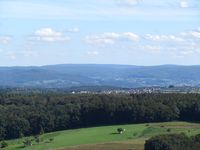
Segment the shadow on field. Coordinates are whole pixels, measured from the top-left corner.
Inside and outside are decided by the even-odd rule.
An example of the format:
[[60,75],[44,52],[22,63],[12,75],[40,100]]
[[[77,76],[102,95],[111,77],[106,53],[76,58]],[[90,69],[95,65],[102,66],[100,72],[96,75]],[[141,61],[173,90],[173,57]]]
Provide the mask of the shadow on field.
[[120,133],[114,132],[109,134],[114,135],[118,134]]

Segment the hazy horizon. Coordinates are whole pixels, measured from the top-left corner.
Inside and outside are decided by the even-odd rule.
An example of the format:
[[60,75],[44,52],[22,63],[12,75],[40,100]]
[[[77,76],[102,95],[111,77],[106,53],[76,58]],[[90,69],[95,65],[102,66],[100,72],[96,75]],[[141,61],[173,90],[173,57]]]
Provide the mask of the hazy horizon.
[[116,66],[114,65],[119,66],[128,66],[143,67],[155,67],[159,66],[157,67],[162,66],[178,66],[182,67],[181,66],[185,67],[200,66],[200,64],[198,65],[199,64],[195,65],[190,65],[174,64],[167,64],[151,65],[140,65],[124,64],[112,64],[100,63],[102,64],[98,63],[100,64],[90,63],[81,63],[83,64],[76,63],[78,64],[74,63],[67,63],[63,64],[51,64],[35,65],[16,65],[0,66],[0,68],[9,67],[39,67],[50,66],[65,65],[75,65],[73,66],[78,65],[92,65],[90,66],[95,65],[103,65],[107,66],[105,65]]
[[168,0],[164,1],[152,0],[87,0],[83,1],[79,0],[60,0],[54,1],[42,0],[0,0],[0,66],[39,66],[59,64],[114,64],[144,66],[154,66],[170,64],[177,65],[200,65],[200,1],[196,0]]

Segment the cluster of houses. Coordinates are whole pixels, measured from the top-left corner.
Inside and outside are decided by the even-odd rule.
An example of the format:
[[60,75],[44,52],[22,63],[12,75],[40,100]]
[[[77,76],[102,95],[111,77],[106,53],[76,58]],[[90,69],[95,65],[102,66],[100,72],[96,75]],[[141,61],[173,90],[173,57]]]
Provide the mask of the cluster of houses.
[[143,88],[139,88],[125,89],[110,90],[94,91],[96,92],[92,91],[73,91],[70,93],[75,94],[135,94],[152,93],[200,93],[200,88],[198,87],[172,87],[174,88],[168,87],[147,87]]

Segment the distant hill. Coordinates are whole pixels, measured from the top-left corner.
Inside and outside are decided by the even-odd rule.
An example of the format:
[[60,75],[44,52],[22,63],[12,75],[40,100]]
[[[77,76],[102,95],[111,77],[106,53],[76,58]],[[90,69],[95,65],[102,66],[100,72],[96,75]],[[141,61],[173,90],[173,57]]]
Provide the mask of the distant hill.
[[116,87],[133,88],[137,87],[160,86],[176,85],[180,86],[184,85],[195,86],[200,86],[200,66],[181,66],[173,65],[151,66],[142,66],[120,65],[91,65],[87,64],[79,65],[68,65],[56,65],[36,67],[0,67],[0,86],[17,87],[31,87],[54,88],[67,88],[83,86],[105,86]]

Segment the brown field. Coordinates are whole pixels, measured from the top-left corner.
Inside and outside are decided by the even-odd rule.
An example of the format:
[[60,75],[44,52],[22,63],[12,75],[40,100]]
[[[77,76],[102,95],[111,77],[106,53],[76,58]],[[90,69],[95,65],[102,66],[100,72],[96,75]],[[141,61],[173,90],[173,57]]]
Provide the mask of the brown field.
[[58,149],[61,150],[144,150],[144,144],[145,140],[143,139],[137,139],[135,140],[131,140],[120,142],[105,143],[101,144],[86,145],[80,146],[76,146],[63,149]]

